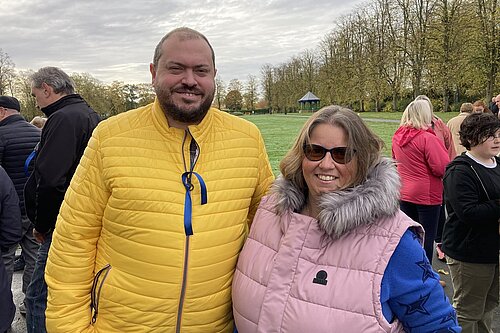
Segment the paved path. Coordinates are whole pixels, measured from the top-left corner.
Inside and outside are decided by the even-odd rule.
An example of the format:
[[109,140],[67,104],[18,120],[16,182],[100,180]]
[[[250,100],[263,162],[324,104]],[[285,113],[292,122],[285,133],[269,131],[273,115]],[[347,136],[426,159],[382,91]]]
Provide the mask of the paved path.
[[[14,298],[14,302],[17,306],[23,301],[24,295],[22,292],[22,271],[18,272],[15,272],[13,277],[12,288]],[[12,328],[11,333],[27,333],[25,318],[20,314],[18,308],[16,311],[16,315],[12,324]]]
[[[16,305],[20,303],[23,299],[23,295],[21,291],[22,277],[22,272],[15,272],[13,279],[13,287],[14,301]],[[12,329],[11,333],[26,333],[26,327],[25,318],[17,311],[14,321],[12,325]],[[442,279],[446,282],[447,286],[445,287],[445,291],[449,299],[451,300],[453,291],[451,280],[449,275],[440,274]],[[495,311],[494,317],[493,332],[500,333],[500,307],[497,307]],[[438,260],[434,256],[433,263],[433,267],[437,272],[440,268],[448,272],[448,269],[446,264]]]

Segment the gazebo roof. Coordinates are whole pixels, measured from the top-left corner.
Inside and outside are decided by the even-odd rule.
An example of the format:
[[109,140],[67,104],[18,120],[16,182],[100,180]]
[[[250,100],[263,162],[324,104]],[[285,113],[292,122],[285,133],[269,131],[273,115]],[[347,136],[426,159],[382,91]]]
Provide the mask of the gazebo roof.
[[320,99],[311,92],[310,91],[306,93],[302,98],[297,101],[299,102],[311,102],[320,101]]

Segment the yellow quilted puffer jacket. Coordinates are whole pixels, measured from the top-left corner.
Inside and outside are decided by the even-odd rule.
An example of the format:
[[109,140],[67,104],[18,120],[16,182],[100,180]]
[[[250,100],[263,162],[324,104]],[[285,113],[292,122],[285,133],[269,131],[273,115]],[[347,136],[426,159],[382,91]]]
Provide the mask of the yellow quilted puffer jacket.
[[[260,132],[252,123],[212,108],[199,125],[189,127],[188,131],[170,127],[157,101],[150,105],[115,116],[103,122],[96,128],[68,189],[58,217],[46,269],[46,280],[49,290],[46,318],[47,332],[232,332],[231,285],[237,258],[248,232],[248,226],[262,197],[272,182],[273,176]],[[190,169],[189,149],[192,137],[198,145],[199,155],[189,184],[181,175]],[[203,189],[202,182],[206,187],[206,197]],[[186,188],[190,189],[188,198]]]

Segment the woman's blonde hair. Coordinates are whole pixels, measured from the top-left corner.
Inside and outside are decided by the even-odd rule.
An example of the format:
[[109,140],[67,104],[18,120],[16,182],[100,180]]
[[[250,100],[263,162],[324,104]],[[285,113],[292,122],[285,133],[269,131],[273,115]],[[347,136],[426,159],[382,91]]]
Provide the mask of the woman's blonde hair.
[[400,124],[400,126],[407,126],[419,129],[425,128],[431,125],[432,119],[432,112],[429,103],[425,100],[414,100],[408,105],[403,113]]
[[429,104],[429,105],[431,112],[432,115],[434,115],[433,110],[433,105],[429,97],[425,95],[419,95],[413,100],[416,101],[420,101],[418,100],[425,101]]
[[373,166],[380,160],[381,152],[384,145],[383,141],[367,127],[363,120],[352,110],[338,106],[332,105],[324,107],[312,115],[304,125],[290,150],[287,153],[280,163],[280,170],[283,177],[294,184],[298,188],[307,196],[308,190],[302,172],[302,162],[305,157],[303,149],[304,144],[309,144],[311,134],[316,127],[321,124],[327,124],[340,127],[346,132],[347,147],[354,149],[355,152],[353,157],[356,161],[357,166],[351,181],[346,187],[356,186],[362,183],[366,180],[369,170]]

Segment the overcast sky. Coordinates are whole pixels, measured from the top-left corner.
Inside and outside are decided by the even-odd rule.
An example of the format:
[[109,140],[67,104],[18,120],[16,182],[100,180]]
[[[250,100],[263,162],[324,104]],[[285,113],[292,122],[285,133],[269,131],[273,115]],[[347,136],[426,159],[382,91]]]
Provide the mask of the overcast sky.
[[135,1],[113,0],[0,0],[0,48],[9,55],[18,70],[31,69],[35,70],[44,66],[57,66],[69,73],[86,72],[106,83],[117,80],[129,83],[150,82],[149,66],[155,46],[165,33],[177,27],[187,26],[205,34],[215,50],[218,74],[226,83],[235,78],[244,81],[250,73],[260,78],[260,68],[266,63],[277,65],[306,49],[315,49],[323,37],[333,29],[338,19],[360,5],[364,0],[253,0],[193,0],[189,1],[173,0],[151,0]]

